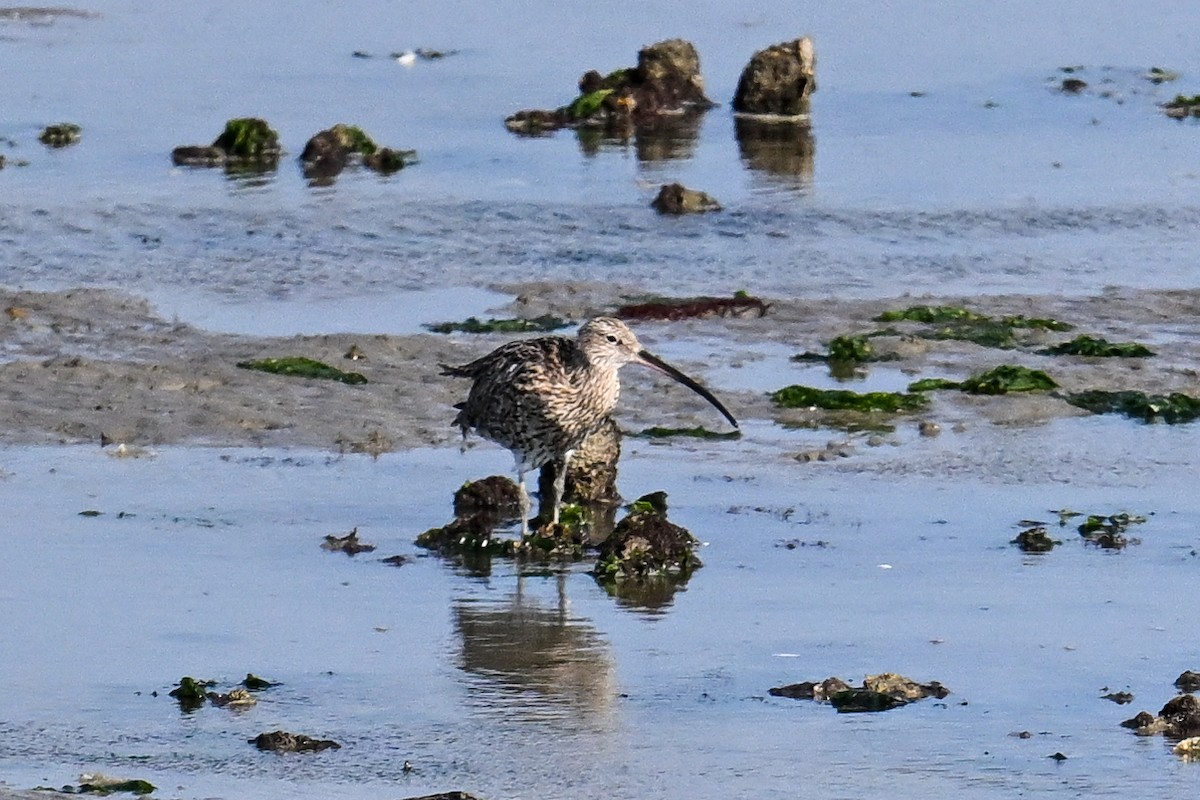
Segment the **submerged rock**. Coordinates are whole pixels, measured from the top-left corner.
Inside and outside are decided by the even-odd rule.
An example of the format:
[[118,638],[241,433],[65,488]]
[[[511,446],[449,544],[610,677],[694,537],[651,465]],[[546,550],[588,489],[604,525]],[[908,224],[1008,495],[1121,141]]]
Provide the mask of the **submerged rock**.
[[651,205],[661,214],[668,214],[677,215],[718,211],[722,210],[720,203],[705,192],[688,188],[678,183],[663,185]]
[[755,53],[742,72],[733,100],[733,111],[750,114],[796,116],[809,113],[809,96],[816,90],[815,67],[815,51],[811,37],[802,37],[793,41],[777,44]]
[[874,712],[887,710],[929,697],[942,699],[951,692],[937,681],[922,684],[895,673],[882,673],[866,676],[861,686],[855,687],[836,677],[829,678],[820,682],[805,682],[770,688],[769,695],[797,699],[807,699],[830,703],[840,713]]
[[356,527],[344,536],[326,535],[320,548],[333,552],[342,552],[350,556],[365,552],[372,552],[376,549],[375,545],[360,542]]
[[317,752],[329,749],[340,749],[341,745],[334,740],[318,739],[305,735],[276,730],[272,732],[265,732],[247,741],[261,750],[280,752]]

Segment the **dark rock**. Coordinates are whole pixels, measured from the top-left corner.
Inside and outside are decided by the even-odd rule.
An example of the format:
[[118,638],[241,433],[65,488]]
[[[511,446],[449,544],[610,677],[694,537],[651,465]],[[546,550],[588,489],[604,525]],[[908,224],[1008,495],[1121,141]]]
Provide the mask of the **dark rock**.
[[333,552],[343,552],[350,556],[356,555],[363,552],[371,552],[377,549],[375,545],[359,542],[356,527],[344,536],[326,535],[320,547]]
[[1050,537],[1045,527],[1041,526],[1035,526],[1022,531],[1009,543],[1016,544],[1023,552],[1048,552],[1061,542]]
[[1060,89],[1063,93],[1072,94],[1078,94],[1087,88],[1088,84],[1083,79],[1069,77],[1062,80]]
[[1135,717],[1125,720],[1120,723],[1122,727],[1140,731],[1144,729],[1148,729],[1155,721],[1155,717],[1148,712],[1143,711],[1138,713]]
[[1109,700],[1119,705],[1123,705],[1128,704],[1133,701],[1134,697],[1130,692],[1116,692],[1103,695],[1101,699]]
[[1182,673],[1174,682],[1174,686],[1182,692],[1195,692],[1200,691],[1200,673],[1188,670]]
[[1190,693],[1178,696],[1167,702],[1159,712],[1159,716],[1168,726],[1166,735],[1176,738],[1183,738],[1200,735],[1200,699]]
[[521,504],[520,488],[511,478],[497,475],[469,482],[458,489],[454,495],[454,512],[457,517],[483,513],[506,518],[515,518],[520,514]]
[[643,48],[639,53],[637,67],[618,69],[605,76],[594,70],[587,71],[578,82],[580,93],[571,103],[553,110],[521,110],[508,117],[504,123],[511,132],[527,135],[539,135],[566,127],[594,126],[604,129],[607,135],[628,138],[637,126],[652,125],[664,115],[676,115],[682,112],[706,110],[716,105],[705,95],[698,54],[693,45],[685,40],[673,39]]
[[1200,735],[1200,699],[1190,694],[1184,694],[1176,697],[1166,703],[1155,717],[1144,711],[1132,718],[1121,723],[1123,727],[1134,729],[1138,735],[1144,736],[1162,734],[1171,738],[1181,739]]
[[651,579],[661,576],[685,578],[695,569],[702,565],[695,553],[699,543],[687,530],[669,521],[666,514],[664,494],[661,504],[648,495],[632,504],[630,513],[617,524],[613,532],[599,547],[599,557],[592,574],[602,582]]
[[769,695],[799,699],[812,699],[819,702],[829,702],[841,713],[875,712],[887,710],[927,697],[942,699],[950,692],[937,681],[921,684],[893,672],[867,676],[861,687],[854,687],[836,677],[829,678],[819,683],[805,682],[769,689]]
[[248,741],[261,750],[280,752],[317,752],[329,749],[340,749],[342,745],[332,740],[315,739],[306,735],[289,733],[281,730],[262,734]]
[[182,146],[175,148],[172,152],[172,161],[177,166],[212,167],[223,166],[227,160],[225,150],[212,146]]
[[82,129],[79,125],[72,123],[59,123],[45,127],[38,138],[41,143],[53,148],[61,148],[76,144],[80,139]]
[[678,183],[673,183],[662,186],[658,195],[651,205],[661,214],[669,214],[678,215],[692,213],[699,213],[722,210],[720,204],[713,198],[704,192],[690,189]]
[[742,113],[789,116],[796,116],[808,113],[810,95],[816,89],[815,70],[815,53],[812,40],[807,36],[793,41],[777,44],[756,53],[743,70],[733,100],[733,110]]
[[403,800],[481,800],[477,796],[461,791],[451,791],[434,794],[407,798]]
[[416,151],[411,149],[405,150],[400,150],[387,147],[382,147],[374,152],[363,157],[363,165],[366,167],[382,174],[390,174],[400,170],[416,162]]

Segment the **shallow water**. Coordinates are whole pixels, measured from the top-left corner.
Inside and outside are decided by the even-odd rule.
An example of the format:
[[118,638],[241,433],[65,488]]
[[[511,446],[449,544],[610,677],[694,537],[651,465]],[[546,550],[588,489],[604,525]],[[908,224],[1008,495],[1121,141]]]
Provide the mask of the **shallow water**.
[[[1139,794],[1181,796],[1200,788],[1200,773],[1175,759],[1162,739],[1139,740],[1116,723],[1174,696],[1169,682],[1195,658],[1192,596],[1200,508],[1177,467],[1177,445],[1195,448],[1194,427],[1137,437],[1141,458],[1123,463],[1111,453],[1132,442],[1113,425],[1103,445],[1076,456],[1114,464],[1062,484],[1017,475],[932,485],[925,476],[875,474],[895,457],[885,448],[865,465],[747,465],[755,450],[730,443],[699,447],[690,459],[680,448],[629,441],[620,482],[626,494],[665,487],[675,519],[703,536],[705,565],[679,593],[646,606],[610,599],[579,566],[546,570],[497,562],[487,577],[466,573],[414,549],[413,535],[444,520],[446,495],[465,476],[503,469],[508,456],[493,449],[339,458],[309,452],[166,449],[153,458],[113,459],[97,448],[5,449],[0,495],[21,532],[1,539],[0,674],[6,675],[0,773],[12,785],[62,784],[89,770],[142,776],[176,797],[359,796],[466,788],[490,797],[607,796],[651,792],[712,798],[753,792],[788,797],[801,782],[816,796]],[[953,695],[880,715],[836,715],[830,707],[765,696],[770,686],[837,675],[853,680],[882,669],[946,683]],[[1024,555],[1007,543],[1023,517],[1055,520],[1050,508],[1151,513],[1126,551],[1108,552],[1084,544],[1071,528],[1053,529],[1064,545],[1045,556]],[[241,714],[209,706],[185,715],[165,693],[184,673],[232,686],[248,671],[282,683]],[[344,749],[306,757],[260,754],[244,741],[276,727],[339,740]],[[322,536],[354,528],[379,550],[352,558],[319,549]],[[1036,451],[1038,436],[1020,434],[1002,447],[1011,458]],[[1132,691],[1138,699],[1126,708],[1098,699],[1107,689]],[[379,562],[394,553],[417,557],[400,569]]]
[[[846,436],[745,420],[743,440],[710,444],[627,442],[621,480],[625,495],[667,489],[674,518],[705,539],[704,566],[684,590],[647,608],[608,597],[580,567],[522,572],[502,562],[481,578],[416,552],[414,535],[446,520],[452,487],[511,465],[497,447],[338,458],[315,452],[164,448],[155,459],[113,460],[96,447],[0,450],[0,500],[8,519],[0,545],[0,779],[11,786],[61,785],[92,769],[145,778],[177,797],[371,797],[464,788],[486,797],[739,796],[836,797],[1195,796],[1200,776],[1160,739],[1138,739],[1116,723],[1170,699],[1175,675],[1198,666],[1193,604],[1200,512],[1194,489],[1198,429],[1079,417],[1031,427],[982,425],[927,440],[904,428],[843,461],[799,465],[786,454]],[[489,312],[521,281],[592,281],[663,294],[746,290],[769,297],[876,298],[910,294],[1090,294],[1105,286],[1195,289],[1196,125],[1165,120],[1155,104],[1197,90],[1196,4],[1120,2],[729,4],[406,3],[299,3],[170,5],[124,0],[85,4],[97,17],[0,24],[1,153],[30,165],[0,169],[0,284],[33,288],[112,286],[150,298],[163,314],[215,330],[264,335],[342,331],[412,333],[421,323]],[[566,103],[581,72],[631,64],[640,45],[678,35],[697,43],[711,98],[726,103],[751,52],[802,33],[814,35],[821,64],[810,138],[767,149],[743,142],[725,105],[673,139],[595,145],[567,131],[540,140],[512,137],[500,123],[513,110]],[[954,694],[880,715],[836,715],[829,707],[765,696],[772,685],[887,670],[945,683]],[[308,187],[292,159],[315,131],[339,121],[359,124],[385,144],[418,149],[422,163],[388,178],[347,172],[333,186]],[[212,141],[228,117],[265,116],[291,153],[275,174],[246,178],[170,167],[173,146]],[[1008,546],[1020,520],[1061,508],[1153,514],[1124,552],[1102,552],[1055,528],[1065,545],[1041,557]],[[786,361],[801,346],[764,345],[754,360],[721,365],[719,341],[665,337],[653,347],[671,361],[706,357],[705,380],[722,390],[778,388],[777,376],[834,387],[824,368]],[[244,714],[209,708],[183,715],[164,694],[183,674],[235,684],[248,670],[283,683]],[[727,210],[706,218],[660,219],[647,208],[658,183],[677,179],[715,195]],[[334,738],[344,749],[303,758],[260,754],[243,740],[275,727]],[[380,550],[351,559],[318,549],[322,537],[355,528]],[[40,127],[63,119],[84,125],[81,144],[53,152],[35,142]],[[384,56],[411,47],[458,49],[457,55],[405,69]],[[1092,91],[1073,98],[1053,90],[1063,65],[1082,64]],[[909,377],[878,365],[859,389],[898,389]],[[1180,80],[1156,87],[1140,77],[1152,65],[1179,71]],[[1108,689],[1134,692],[1133,707],[1097,699]],[[393,553],[418,556],[399,570],[377,560]]]
[[[320,326],[330,303],[398,296],[442,286],[480,287],[529,280],[599,280],[676,293],[748,290],[766,295],[892,296],[903,293],[1090,293],[1106,285],[1192,286],[1191,235],[1200,217],[1195,198],[1195,124],[1168,121],[1155,105],[1179,92],[1194,93],[1200,68],[1187,35],[1199,12],[1185,3],[1158,4],[1152,16],[1138,3],[958,4],[948,11],[910,3],[795,6],[771,1],[747,7],[710,2],[703,13],[668,2],[586,9],[538,2],[516,15],[500,6],[364,3],[351,14],[325,4],[266,4],[247,20],[237,4],[222,2],[169,12],[129,0],[88,5],[95,18],[61,17],[46,25],[0,22],[0,73],[5,74],[7,155],[31,164],[0,171],[0,241],[11,255],[0,275],[6,284],[42,287],[99,284],[183,297],[184,321],[219,322],[224,304],[260,302],[266,318],[293,319],[297,331]],[[784,146],[782,155],[740,142],[727,105],[710,111],[696,130],[670,142],[582,146],[573,132],[529,140],[507,134],[500,121],[515,109],[565,103],[583,70],[632,64],[638,46],[675,34],[698,44],[710,97],[728,103],[743,63],[755,49],[802,32],[814,35],[821,63],[810,140]],[[293,160],[308,136],[338,120],[359,123],[383,143],[419,149],[422,163],[388,178],[349,172],[330,187],[308,187]],[[218,171],[172,169],[168,156],[174,145],[210,142],[228,117],[262,115],[278,129],[289,152],[276,174],[231,180]],[[658,183],[678,179],[718,196],[727,212],[702,219],[659,219],[647,207]],[[84,125],[82,143],[50,152],[34,140],[42,125],[64,118]],[[386,54],[416,46],[458,50],[446,59],[401,67]],[[1081,65],[1091,88],[1080,97],[1055,91],[1065,65]],[[1141,77],[1151,65],[1177,70],[1179,80],[1156,86]],[[612,36],[583,35],[621,19]]]

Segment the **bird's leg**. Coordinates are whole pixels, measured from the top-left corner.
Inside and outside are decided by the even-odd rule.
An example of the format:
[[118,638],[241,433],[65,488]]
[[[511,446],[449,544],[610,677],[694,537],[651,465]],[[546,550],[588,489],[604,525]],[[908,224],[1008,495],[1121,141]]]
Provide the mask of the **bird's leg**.
[[571,451],[568,451],[562,459],[558,460],[555,464],[556,470],[554,475],[553,488],[552,523],[556,525],[559,523],[561,505],[563,500],[563,496],[565,491],[565,482],[568,465],[571,457]]
[[524,470],[518,470],[518,478],[520,501],[520,511],[521,539],[527,538],[529,531],[528,524],[528,520],[530,509],[530,502],[528,493],[526,487]]

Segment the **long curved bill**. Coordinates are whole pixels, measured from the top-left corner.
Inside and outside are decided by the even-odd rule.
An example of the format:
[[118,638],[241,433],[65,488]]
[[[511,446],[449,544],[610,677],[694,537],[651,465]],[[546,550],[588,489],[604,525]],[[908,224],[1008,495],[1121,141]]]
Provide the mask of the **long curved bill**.
[[638,362],[668,376],[691,389],[705,399],[719,411],[729,422],[734,428],[738,428],[738,422],[720,401],[706,388],[679,370],[648,351],[643,349],[638,352]]

